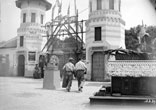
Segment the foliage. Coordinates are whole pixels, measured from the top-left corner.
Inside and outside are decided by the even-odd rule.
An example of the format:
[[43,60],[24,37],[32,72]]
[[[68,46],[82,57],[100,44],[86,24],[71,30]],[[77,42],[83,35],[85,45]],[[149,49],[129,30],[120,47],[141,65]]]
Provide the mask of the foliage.
[[[125,30],[125,41],[126,49],[134,50],[136,51],[139,47],[143,46],[142,42],[140,45],[139,42],[138,36],[142,36],[141,32],[140,34],[141,30],[141,26],[139,25],[136,27],[134,27],[129,30]],[[150,37],[146,37],[145,35],[144,39],[146,43],[145,49],[141,51],[146,52],[152,52],[152,49],[155,48],[153,44],[156,44],[152,41],[156,41],[155,38],[156,40],[156,26],[147,26],[149,27],[144,27],[146,31],[147,34],[148,32],[149,36]]]
[[125,30],[125,41],[126,49],[132,50],[136,50],[139,45],[139,42],[137,37],[138,35],[138,30],[136,28],[132,28],[129,30]]
[[150,34],[148,35],[152,36],[150,37],[154,39],[155,37],[156,39],[156,26],[149,26],[146,28],[146,32]]

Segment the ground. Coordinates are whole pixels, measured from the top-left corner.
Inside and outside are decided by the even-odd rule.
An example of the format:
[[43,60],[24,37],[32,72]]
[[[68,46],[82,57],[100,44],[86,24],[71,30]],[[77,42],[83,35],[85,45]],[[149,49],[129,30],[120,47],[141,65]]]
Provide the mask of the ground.
[[[110,83],[108,82],[92,82],[86,81],[84,87],[83,92],[79,93],[77,87],[77,81],[75,80],[74,79],[71,91],[72,92],[66,92],[66,90],[65,89],[60,87],[59,89],[55,90],[47,90],[43,89],[43,79],[21,78],[23,77],[0,77],[0,110],[105,110],[103,109],[110,110],[125,110],[130,109],[137,110],[141,109],[142,110],[146,109],[155,110],[156,106],[152,105],[148,106],[138,105],[129,105],[124,103],[116,104],[103,104],[105,103],[91,105],[90,102],[89,97],[93,95],[93,93],[98,91],[101,86],[102,85],[106,85]],[[60,81],[61,85],[62,81]]]

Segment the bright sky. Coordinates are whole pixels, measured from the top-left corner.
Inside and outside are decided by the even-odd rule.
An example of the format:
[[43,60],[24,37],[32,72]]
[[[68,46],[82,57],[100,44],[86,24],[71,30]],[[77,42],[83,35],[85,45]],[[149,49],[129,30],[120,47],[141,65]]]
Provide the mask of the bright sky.
[[[122,2],[121,7],[121,11],[122,17],[125,21],[126,23],[125,28],[128,29],[131,27],[137,26],[138,25],[142,23],[142,19],[145,25],[146,24],[147,26],[152,25],[156,25],[156,12],[150,3],[149,0],[121,0]],[[1,16],[0,29],[0,42],[2,41],[6,41],[16,36],[17,36],[17,30],[20,26],[20,9],[16,7],[15,2],[17,0],[0,0],[1,2],[1,8],[0,6],[1,11],[0,16]],[[88,3],[89,0],[77,0],[77,7],[80,13],[79,16],[79,20],[86,19],[88,19],[88,10],[85,10],[89,6]],[[62,0],[63,2],[63,11],[65,15],[67,13],[67,9],[68,7],[69,1],[73,1],[72,2],[75,0]],[[51,17],[51,10],[46,13],[46,21],[50,21]],[[53,4],[56,1],[54,0],[47,0]],[[84,9],[85,11],[83,11]]]

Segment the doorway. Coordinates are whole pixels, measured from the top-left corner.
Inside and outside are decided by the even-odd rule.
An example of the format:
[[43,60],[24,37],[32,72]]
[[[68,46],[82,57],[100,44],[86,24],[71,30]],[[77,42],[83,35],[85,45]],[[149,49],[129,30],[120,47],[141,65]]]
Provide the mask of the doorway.
[[18,58],[18,76],[24,76],[25,72],[25,56],[23,55],[19,55]]
[[91,80],[94,81],[104,81],[105,71],[105,63],[104,65],[105,58],[105,54],[104,56],[103,52],[94,52],[92,56],[92,71]]

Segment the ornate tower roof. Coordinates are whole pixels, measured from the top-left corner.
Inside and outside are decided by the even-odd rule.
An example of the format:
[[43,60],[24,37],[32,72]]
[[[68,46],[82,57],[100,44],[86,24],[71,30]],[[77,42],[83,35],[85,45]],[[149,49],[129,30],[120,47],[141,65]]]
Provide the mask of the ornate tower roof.
[[51,7],[53,5],[46,0],[17,0],[16,3],[16,7],[21,8],[21,6],[22,2],[27,1],[28,2],[32,1],[36,1],[44,3],[46,7],[46,10],[49,10]]

